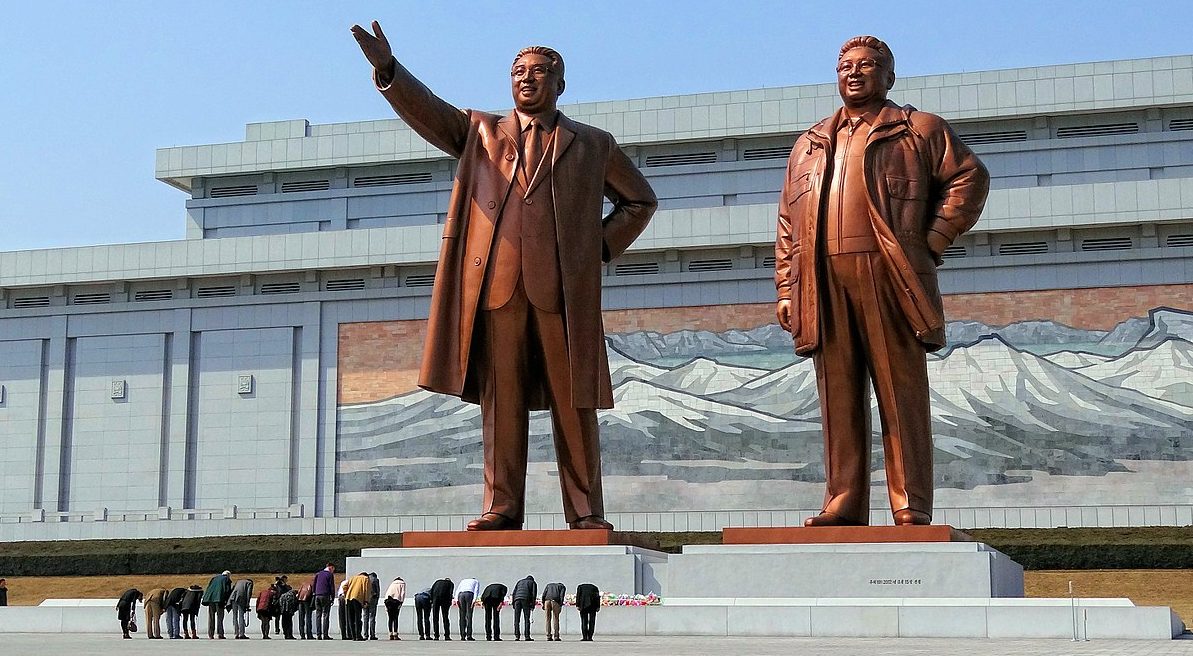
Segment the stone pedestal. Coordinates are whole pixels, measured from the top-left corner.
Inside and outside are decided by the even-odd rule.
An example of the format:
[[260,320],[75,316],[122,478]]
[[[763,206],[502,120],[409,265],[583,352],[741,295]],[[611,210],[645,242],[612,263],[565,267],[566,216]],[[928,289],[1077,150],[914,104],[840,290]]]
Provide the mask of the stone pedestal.
[[850,598],[982,598],[1023,596],[1023,568],[1001,552],[977,542],[890,543],[709,545],[685,547],[682,554],[669,556],[664,586],[665,598]]
[[484,584],[502,582],[512,590],[515,582],[531,574],[542,589],[549,581],[564,582],[570,594],[579,583],[593,583],[603,592],[635,594],[661,593],[667,554],[638,547],[608,544],[580,546],[530,546],[391,548],[362,550],[361,556],[347,559],[347,573],[376,572],[384,585],[399,575],[405,580],[411,604],[413,594],[428,587],[436,580],[447,576],[457,583],[464,578],[476,578]]

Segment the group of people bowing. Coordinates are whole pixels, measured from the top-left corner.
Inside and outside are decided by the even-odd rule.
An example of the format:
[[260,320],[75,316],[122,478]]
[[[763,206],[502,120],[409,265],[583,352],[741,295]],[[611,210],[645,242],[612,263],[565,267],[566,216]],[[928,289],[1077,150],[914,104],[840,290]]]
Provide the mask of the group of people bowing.
[[[144,594],[134,587],[123,592],[116,605],[124,639],[137,630],[134,611],[138,602],[143,603],[148,639],[162,639],[160,621],[165,615],[168,639],[198,639],[196,620],[201,607],[206,607],[208,639],[225,639],[224,616],[231,614],[234,639],[247,639],[251,614],[255,611],[263,639],[270,639],[271,632],[286,639],[329,640],[331,608],[337,606],[340,640],[376,640],[377,609],[384,604],[388,620],[389,640],[400,640],[398,618],[406,597],[406,582],[398,576],[383,591],[376,573],[361,572],[335,583],[335,565],[330,563],[297,588],[292,587],[284,575],[275,577],[274,582],[254,596],[254,580],[248,577],[233,581],[229,570],[212,577],[205,588],[197,584],[173,588],[157,587]],[[545,637],[550,641],[560,641],[560,618],[567,590],[562,582],[547,583],[540,596],[537,581],[529,575],[515,583],[512,594],[503,583],[491,583],[482,589],[478,578],[465,578],[457,585],[449,578],[442,578],[414,595],[417,628],[420,640],[439,640],[442,632],[443,640],[452,640],[448,609],[454,605],[458,608],[458,635],[461,640],[473,641],[473,613],[478,604],[485,609],[485,640],[501,641],[500,610],[508,603],[516,613],[513,624],[515,640],[533,641],[530,628],[532,613],[540,603],[546,619]],[[592,641],[601,594],[593,583],[583,583],[576,587],[574,603],[579,611],[582,641]],[[293,632],[294,616],[299,618],[297,638]]]

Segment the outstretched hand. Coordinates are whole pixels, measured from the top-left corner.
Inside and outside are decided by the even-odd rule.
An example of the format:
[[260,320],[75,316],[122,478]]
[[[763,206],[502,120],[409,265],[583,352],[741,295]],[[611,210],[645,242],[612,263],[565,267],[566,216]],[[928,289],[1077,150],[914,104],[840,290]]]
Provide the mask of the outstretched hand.
[[350,30],[366,58],[376,70],[383,72],[389,69],[393,60],[392,50],[388,41],[378,22],[374,20],[371,25],[373,33],[372,33],[358,25],[353,25]]

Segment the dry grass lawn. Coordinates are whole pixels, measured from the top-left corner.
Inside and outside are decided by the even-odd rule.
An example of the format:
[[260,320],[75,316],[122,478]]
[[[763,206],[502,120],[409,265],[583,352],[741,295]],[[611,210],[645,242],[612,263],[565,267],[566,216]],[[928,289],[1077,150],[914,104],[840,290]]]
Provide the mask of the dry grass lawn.
[[[1030,597],[1068,597],[1068,581],[1073,581],[1075,593],[1081,597],[1128,597],[1138,605],[1163,605],[1172,607],[1182,618],[1193,621],[1193,570],[1083,570],[1079,571],[1029,571],[1025,573],[1026,594]],[[117,598],[123,590],[133,586],[145,592],[156,587],[169,588],[197,583],[205,587],[211,575],[162,575],[130,576],[9,578],[8,583],[10,605],[36,605],[47,598]],[[274,581],[274,575],[252,574],[256,592]],[[297,587],[311,575],[307,574],[289,574],[289,583]],[[234,580],[247,576],[234,573]]]
[[[116,599],[126,590],[134,587],[145,593],[155,588],[187,587],[193,583],[205,588],[212,575],[138,575],[116,576],[50,577],[34,577],[8,578],[9,605],[37,605],[49,598],[77,598]],[[244,575],[233,573],[233,582],[243,578],[254,579],[254,595],[275,581],[275,574],[250,574]],[[297,588],[313,574],[288,574],[288,583]],[[337,574],[337,584],[342,580],[342,575]]]

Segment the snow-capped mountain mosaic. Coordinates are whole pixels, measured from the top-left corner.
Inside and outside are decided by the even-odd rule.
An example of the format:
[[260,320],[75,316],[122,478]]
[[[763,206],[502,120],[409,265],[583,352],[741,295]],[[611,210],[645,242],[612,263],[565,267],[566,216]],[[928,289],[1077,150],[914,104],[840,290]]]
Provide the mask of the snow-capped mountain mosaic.
[[[937,495],[980,505],[983,490],[1057,477],[1106,477],[1147,468],[1144,463],[1193,463],[1193,313],[1161,308],[1105,331],[1082,330],[1047,321],[1027,321],[996,328],[969,321],[948,324],[949,347],[929,357]],[[602,452],[610,503],[629,510],[675,510],[720,507],[713,499],[728,492],[740,503],[767,497],[764,490],[802,490],[815,508],[820,485],[824,478],[820,413],[812,361],[794,356],[790,338],[775,324],[747,330],[619,333],[607,335],[616,409],[600,413]],[[420,491],[424,493],[480,483],[481,441],[478,406],[419,390],[372,403],[339,407],[336,486],[346,512],[367,511],[370,495]],[[531,421],[530,460],[548,477],[555,466],[548,414],[536,412]],[[1186,503],[1190,489],[1170,480],[1161,488]],[[881,439],[875,434],[875,482],[882,477]],[[757,498],[739,484],[754,481]]]

